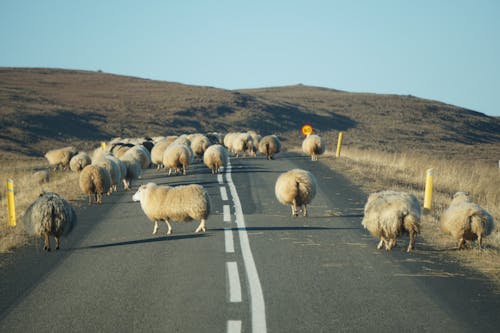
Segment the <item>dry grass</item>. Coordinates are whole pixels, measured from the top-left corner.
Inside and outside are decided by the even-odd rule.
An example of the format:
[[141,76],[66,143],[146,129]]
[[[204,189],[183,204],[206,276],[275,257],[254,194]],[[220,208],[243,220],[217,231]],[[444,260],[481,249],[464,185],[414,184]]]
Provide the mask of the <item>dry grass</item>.
[[[60,194],[71,202],[82,197],[78,185],[78,174],[71,172],[50,172],[50,182],[41,185],[33,178],[33,174],[36,170],[47,169],[47,163],[44,159],[38,158],[36,159],[5,160],[0,163],[0,178],[3,183],[3,189],[0,196],[0,207],[5,214],[0,214],[0,253],[5,253],[10,251],[27,243],[28,239],[24,231],[22,222],[23,214],[26,209],[38,196],[43,191],[52,191]],[[6,182],[10,177],[14,182],[17,227],[11,227],[7,225],[8,221],[6,193]]]
[[[427,169],[433,168],[434,173],[432,210],[424,216],[422,223],[422,237],[424,241],[468,267],[480,271],[500,284],[500,171],[497,166],[483,162],[472,162],[466,163],[457,160],[441,159],[435,156],[412,153],[388,153],[370,150],[365,150],[349,147],[342,150],[341,158],[334,158],[334,154],[327,153],[331,158],[323,159],[324,163],[348,176],[368,193],[380,190],[396,190],[405,191],[415,194],[422,203]],[[475,247],[469,250],[457,251],[455,242],[450,236],[443,234],[439,227],[439,218],[441,214],[448,206],[452,195],[458,191],[465,191],[470,193],[474,201],[489,211],[493,216],[496,222],[496,227],[492,235],[486,238],[484,250],[480,250]]]

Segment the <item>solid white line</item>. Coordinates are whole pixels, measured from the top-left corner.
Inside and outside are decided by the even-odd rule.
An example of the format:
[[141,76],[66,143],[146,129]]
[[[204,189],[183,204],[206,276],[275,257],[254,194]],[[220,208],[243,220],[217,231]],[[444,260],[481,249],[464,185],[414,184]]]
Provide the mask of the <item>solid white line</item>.
[[226,189],[223,185],[221,188],[220,186],[220,189],[221,197],[223,201],[227,201],[228,199],[228,197]]
[[229,294],[230,302],[242,302],[241,287],[240,280],[238,271],[238,267],[236,262],[227,262],[227,270],[229,281]]
[[226,228],[224,229],[225,239],[225,249],[226,253],[234,253],[234,245],[233,234],[232,229],[228,228]]
[[228,320],[227,325],[227,333],[239,333],[241,332],[242,324],[241,320]]
[[263,293],[256,266],[250,246],[245,224],[244,217],[240,200],[231,176],[231,165],[229,161],[226,170],[226,178],[235,208],[236,223],[239,230],[239,234],[240,246],[249,286],[250,298],[250,304],[252,320],[252,332],[257,333],[263,333],[267,332],[266,316],[265,311],[265,305]]
[[218,174],[217,177],[219,184],[223,184],[223,178],[222,174]]
[[223,208],[223,221],[226,222],[231,222],[231,218],[230,207],[229,205],[224,205]]

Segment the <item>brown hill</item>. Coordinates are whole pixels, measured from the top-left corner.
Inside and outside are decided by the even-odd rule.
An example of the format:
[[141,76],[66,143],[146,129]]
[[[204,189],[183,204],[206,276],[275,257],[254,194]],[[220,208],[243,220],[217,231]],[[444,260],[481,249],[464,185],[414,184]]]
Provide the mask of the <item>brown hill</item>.
[[455,106],[409,96],[352,93],[329,89],[299,85],[295,86],[234,91],[166,82],[94,72],[54,69],[0,68],[0,150],[5,154],[41,156],[46,150],[70,144],[86,150],[100,142],[118,136],[127,137],[165,135],[198,132],[240,130],[254,129],[263,134],[277,133],[291,145],[301,142],[300,127],[307,122],[333,146],[338,130],[346,131],[345,142],[362,147],[392,151],[427,150],[444,154],[463,154],[468,157],[478,153],[481,159],[497,160],[500,155],[500,119]]

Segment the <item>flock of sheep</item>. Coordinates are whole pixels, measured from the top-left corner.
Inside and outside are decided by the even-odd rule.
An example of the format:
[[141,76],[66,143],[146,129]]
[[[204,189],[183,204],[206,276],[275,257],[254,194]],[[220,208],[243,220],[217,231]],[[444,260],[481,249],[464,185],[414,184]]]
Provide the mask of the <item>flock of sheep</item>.
[[[138,139],[115,139],[96,149],[90,154],[68,147],[49,151],[45,156],[52,168],[63,170],[69,169],[79,173],[79,185],[82,192],[88,196],[90,203],[102,203],[104,195],[109,195],[120,188],[130,190],[132,181],[139,179],[144,169],[152,167],[168,169],[168,176],[173,173],[186,175],[190,166],[196,159],[203,162],[213,174],[220,173],[227,163],[229,156],[255,156],[258,152],[270,160],[281,151],[281,142],[276,135],[260,136],[254,131],[229,133],[224,136],[218,133],[198,134]],[[391,250],[397,243],[397,238],[407,233],[410,237],[407,253],[413,250],[416,235],[420,232],[421,208],[418,199],[410,193],[391,191],[382,191],[370,194],[365,205],[362,224],[379,242],[377,249]],[[140,186],[132,199],[139,202],[144,213],[154,224],[153,235],[158,232],[158,222],[165,221],[170,235],[173,230],[170,222],[201,221],[195,232],[205,231],[207,219],[211,211],[209,195],[203,186],[194,184],[174,187],[150,183]],[[29,233],[44,238],[44,249],[50,251],[49,235],[54,236],[57,250],[60,236],[68,235],[76,221],[76,215],[69,203],[57,194],[48,192],[42,194],[26,211],[24,221]],[[449,207],[441,216],[441,229],[457,240],[459,249],[464,248],[466,240],[477,240],[481,248],[483,238],[493,231],[493,218],[487,211],[471,201],[465,193],[458,192]],[[294,169],[279,175],[275,185],[275,194],[278,201],[291,207],[292,216],[308,215],[307,207],[315,197],[317,190],[317,180],[310,171],[299,169]],[[320,136],[311,134],[304,139],[301,149],[315,161],[325,152],[325,145]],[[35,175],[42,181],[48,179],[47,171]]]

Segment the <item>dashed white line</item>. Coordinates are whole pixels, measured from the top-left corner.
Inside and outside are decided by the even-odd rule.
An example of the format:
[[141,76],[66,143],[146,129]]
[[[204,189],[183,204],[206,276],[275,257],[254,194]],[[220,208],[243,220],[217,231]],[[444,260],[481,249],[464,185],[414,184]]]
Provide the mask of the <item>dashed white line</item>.
[[227,332],[230,333],[240,333],[241,331],[242,326],[242,322],[239,320],[229,320],[227,323]]
[[224,205],[223,208],[223,221],[226,222],[231,222],[231,218],[230,207],[229,205]]
[[233,234],[232,229],[228,228],[226,228],[224,229],[225,239],[225,249],[226,253],[234,253],[234,245]]
[[220,189],[221,197],[223,201],[227,201],[228,199],[228,197],[226,189],[223,185],[221,188],[220,186]]
[[222,174],[218,174],[217,177],[219,184],[223,184],[223,176]]
[[241,287],[240,280],[238,271],[238,267],[236,262],[227,262],[227,270],[229,282],[229,296],[230,302],[234,303],[237,302],[242,302]]
[[240,200],[231,176],[231,164],[228,162],[226,174],[226,178],[232,198],[234,203],[236,220],[242,255],[248,281],[250,297],[250,303],[252,322],[252,332],[259,333],[263,333],[267,332],[266,316],[265,311],[265,305],[263,293],[253,255],[250,246],[245,224],[244,217]]

